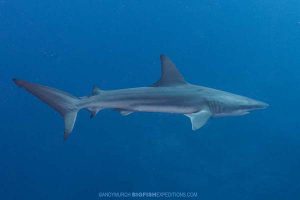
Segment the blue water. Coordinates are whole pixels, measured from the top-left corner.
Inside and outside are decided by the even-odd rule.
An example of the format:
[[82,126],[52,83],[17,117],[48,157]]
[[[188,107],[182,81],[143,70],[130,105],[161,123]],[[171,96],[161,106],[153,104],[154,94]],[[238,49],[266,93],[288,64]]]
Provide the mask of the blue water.
[[[86,1],[72,0],[57,1],[47,0],[0,0],[0,7],[0,147],[0,199],[98,199],[98,192],[198,192],[198,199],[206,200],[300,199],[300,124],[299,117],[300,87],[300,1],[260,0],[247,1],[233,0],[152,1],[90,0]],[[93,84],[105,89],[112,89],[150,85],[158,79],[160,71],[159,57],[161,53],[170,56],[189,82],[240,94],[267,102],[271,105],[268,109],[254,112],[247,116],[212,119],[199,132],[192,132],[189,120],[185,116],[150,113],[136,113],[125,118],[113,111],[104,111],[91,121],[87,112],[80,112],[74,132],[67,142],[63,142],[63,121],[57,113],[12,83],[11,78],[16,77],[62,89],[78,96],[90,95]]]

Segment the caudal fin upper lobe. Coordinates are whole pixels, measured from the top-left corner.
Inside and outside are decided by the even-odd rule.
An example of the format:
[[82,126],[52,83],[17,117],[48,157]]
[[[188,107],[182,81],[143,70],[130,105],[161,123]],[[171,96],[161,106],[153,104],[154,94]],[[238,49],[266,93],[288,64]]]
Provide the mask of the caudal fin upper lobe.
[[24,88],[26,90],[30,93],[35,96],[42,101],[58,112],[64,119],[65,126],[64,135],[64,139],[66,140],[72,131],[77,117],[77,114],[80,108],[78,106],[80,99],[72,95],[54,88],[49,87],[17,79],[13,79],[14,83],[20,87]]

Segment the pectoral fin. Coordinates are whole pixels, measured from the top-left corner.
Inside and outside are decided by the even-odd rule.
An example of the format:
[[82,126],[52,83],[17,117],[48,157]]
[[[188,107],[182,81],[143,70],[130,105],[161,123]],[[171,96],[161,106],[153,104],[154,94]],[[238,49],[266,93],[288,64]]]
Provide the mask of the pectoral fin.
[[185,116],[189,117],[191,121],[192,125],[192,130],[194,130],[194,131],[199,129],[206,124],[207,120],[211,117],[211,112],[208,110],[202,110],[196,113],[189,114],[185,114]]

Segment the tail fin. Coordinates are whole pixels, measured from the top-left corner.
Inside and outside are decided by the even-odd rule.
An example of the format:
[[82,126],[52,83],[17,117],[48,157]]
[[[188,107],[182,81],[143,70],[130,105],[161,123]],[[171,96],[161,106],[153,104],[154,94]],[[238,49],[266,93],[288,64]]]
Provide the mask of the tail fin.
[[58,112],[64,119],[65,126],[64,135],[64,140],[66,140],[71,133],[74,127],[75,122],[77,117],[77,114],[79,110],[78,105],[80,101],[80,99],[65,92],[56,89],[41,85],[27,82],[23,80],[21,80],[13,79],[16,85],[17,85],[25,89],[32,94],[47,104]]

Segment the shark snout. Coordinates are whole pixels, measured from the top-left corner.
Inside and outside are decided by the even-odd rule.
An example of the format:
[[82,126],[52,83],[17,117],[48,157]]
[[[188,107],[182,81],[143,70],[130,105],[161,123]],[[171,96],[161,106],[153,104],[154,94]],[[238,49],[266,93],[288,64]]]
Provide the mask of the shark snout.
[[270,106],[268,105],[270,104],[268,104],[264,102],[259,102],[259,104],[257,105],[259,109],[264,109]]
[[252,99],[248,101],[247,106],[246,104],[244,108],[248,110],[251,110],[264,109],[270,106],[269,105],[269,104],[266,103],[261,101],[253,100]]

